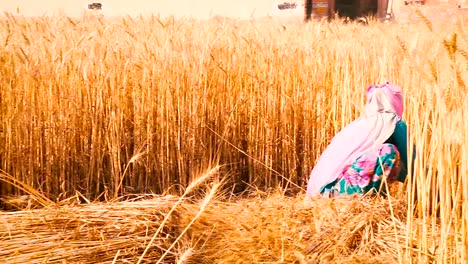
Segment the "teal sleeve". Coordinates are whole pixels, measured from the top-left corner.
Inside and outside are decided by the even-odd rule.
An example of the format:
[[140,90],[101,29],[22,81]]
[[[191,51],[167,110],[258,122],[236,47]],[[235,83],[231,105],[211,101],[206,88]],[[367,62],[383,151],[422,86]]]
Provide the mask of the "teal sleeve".
[[407,133],[408,131],[406,123],[403,121],[399,121],[396,125],[394,133],[392,135],[388,141],[390,143],[394,144],[397,148],[400,154],[401,166],[401,170],[399,175],[398,176],[398,180],[402,182],[404,182],[406,178],[408,171],[408,153],[407,144],[408,142],[407,137]]

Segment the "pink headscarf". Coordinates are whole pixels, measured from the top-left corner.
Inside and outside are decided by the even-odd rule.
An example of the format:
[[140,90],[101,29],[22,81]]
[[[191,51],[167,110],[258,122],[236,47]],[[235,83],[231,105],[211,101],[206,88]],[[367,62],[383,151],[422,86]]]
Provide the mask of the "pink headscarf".
[[368,87],[366,95],[367,99],[367,103],[369,103],[372,98],[373,93],[371,92],[375,89],[379,88],[383,91],[390,101],[391,104],[394,110],[399,117],[402,118],[403,110],[403,99],[402,95],[401,90],[400,88],[387,82],[386,83],[379,85],[375,85],[375,84]]
[[351,123],[338,133],[332,140],[330,144],[322,154],[311,173],[307,188],[307,196],[311,196],[319,194],[324,186],[340,178],[344,170],[355,160],[364,153],[383,144],[393,133],[397,122],[402,119],[403,107],[403,100],[400,88],[388,82],[380,85],[372,85],[368,87],[366,96],[367,102],[364,114],[359,118]]

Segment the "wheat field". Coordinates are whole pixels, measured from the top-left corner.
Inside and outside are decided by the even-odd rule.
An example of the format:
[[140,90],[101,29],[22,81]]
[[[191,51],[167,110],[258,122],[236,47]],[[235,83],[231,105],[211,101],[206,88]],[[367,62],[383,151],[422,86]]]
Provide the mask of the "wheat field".
[[[269,18],[253,20],[234,20],[220,17],[204,20],[151,17],[126,17],[111,19],[88,16],[78,19],[64,16],[29,18],[7,14],[0,19],[0,195],[5,196],[30,195],[42,208],[0,213],[1,259],[6,263],[147,263],[389,263],[466,263],[468,259],[468,130],[466,126],[468,115],[468,37],[466,19],[460,19],[456,24],[436,23],[424,16],[410,25],[372,21],[367,26],[338,20],[306,23]],[[302,201],[309,174],[315,162],[334,134],[359,115],[364,107],[364,92],[369,84],[391,81],[402,88],[405,96],[405,118],[410,129],[410,152],[416,154],[413,172],[405,184],[392,187],[393,198]],[[121,198],[151,193],[148,199],[125,200]]]

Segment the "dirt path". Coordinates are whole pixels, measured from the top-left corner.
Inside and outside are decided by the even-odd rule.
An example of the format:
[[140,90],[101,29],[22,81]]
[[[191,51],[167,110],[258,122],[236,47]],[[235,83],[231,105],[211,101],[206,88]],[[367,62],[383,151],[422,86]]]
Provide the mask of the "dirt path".
[[[35,0],[0,0],[0,11],[16,13],[18,9],[23,16],[33,16],[50,15],[62,10],[66,15],[74,17],[81,17],[87,9],[88,4],[95,2],[102,3],[102,11],[97,11],[106,17],[128,15],[153,14],[165,17],[174,15],[176,17],[191,17],[201,19],[205,19],[216,16],[221,16],[244,19],[265,17],[270,16],[275,17],[292,18],[302,20],[304,13],[303,0],[239,0],[235,1],[229,0],[159,0],[155,1],[139,0],[45,0],[39,1]],[[404,0],[394,0],[393,9],[396,20],[403,23],[412,22],[421,18],[415,11],[416,7],[428,18],[432,21],[447,21],[454,22],[462,15],[468,23],[468,8],[458,9],[457,0],[430,0],[426,5],[420,6],[404,5]],[[296,2],[296,8],[280,10],[277,6],[285,2]]]
[[39,1],[35,0],[26,0],[14,1],[9,0],[5,1],[0,1],[0,11],[6,10],[15,13],[18,5],[22,14],[26,16],[35,16],[52,13],[62,9],[67,15],[74,16],[80,16],[90,3],[97,2],[102,3],[102,13],[106,16],[111,16],[147,14],[159,14],[162,16],[168,16],[173,15],[177,17],[191,17],[204,19],[214,15],[227,16],[233,18],[243,18],[273,16],[302,16],[304,12],[302,5],[303,1],[295,0],[287,2],[298,2],[297,8],[293,10],[278,10],[277,5],[285,1],[279,0],[239,0],[235,1],[227,0],[199,0],[195,1],[191,0],[159,0],[155,1],[137,0],[46,0]]

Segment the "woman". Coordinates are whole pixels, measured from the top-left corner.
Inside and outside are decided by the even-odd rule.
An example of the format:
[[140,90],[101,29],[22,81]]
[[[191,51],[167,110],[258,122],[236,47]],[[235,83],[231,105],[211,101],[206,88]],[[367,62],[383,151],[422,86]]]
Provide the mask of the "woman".
[[407,173],[407,124],[402,120],[403,106],[403,98],[399,88],[387,82],[381,85],[371,85],[367,90],[367,101],[364,114],[358,119],[352,122],[336,135],[324,152],[313,169],[307,186],[307,196],[313,196],[319,194],[331,197],[355,194],[361,195],[369,193],[379,193],[386,190],[381,183],[386,182],[404,181]]

